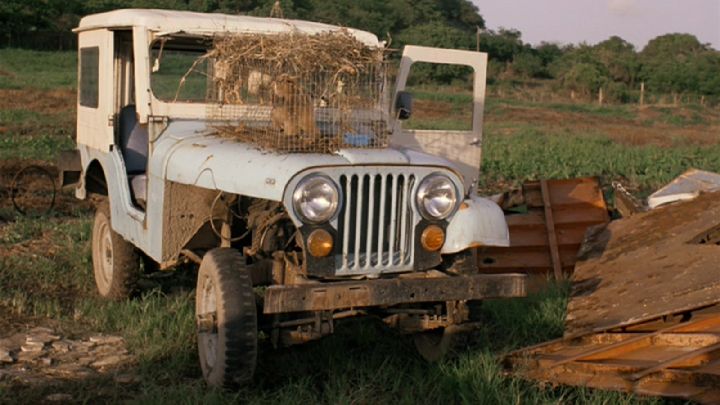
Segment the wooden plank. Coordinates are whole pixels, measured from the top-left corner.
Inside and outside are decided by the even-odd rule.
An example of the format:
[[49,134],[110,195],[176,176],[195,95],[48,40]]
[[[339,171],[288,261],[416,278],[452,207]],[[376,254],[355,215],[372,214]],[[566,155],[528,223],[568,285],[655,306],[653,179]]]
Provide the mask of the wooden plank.
[[[555,226],[560,226],[568,224],[595,224],[606,223],[608,220],[606,209],[600,210],[596,208],[585,206],[574,206],[561,208],[554,207]],[[524,214],[510,214],[506,216],[506,220],[510,228],[519,227],[544,227],[544,214],[543,210],[536,210],[534,209]]]
[[670,367],[686,360],[693,359],[697,357],[720,349],[720,342],[712,345],[688,352],[682,354],[662,362],[654,366],[630,375],[628,379],[634,380],[638,380],[649,375]]
[[[547,249],[542,247],[538,248],[533,247],[529,248],[491,248],[478,252],[479,267],[483,269],[500,268],[516,268],[520,271],[530,268],[537,268],[552,269],[552,264],[549,257]],[[576,259],[577,246],[562,246],[560,249],[560,261],[564,267],[572,267]]]
[[702,331],[706,328],[720,325],[720,316],[697,319],[696,320],[667,327],[654,332],[630,337],[629,339],[620,341],[612,344],[593,348],[581,353],[579,353],[552,364],[551,368],[574,361],[579,360],[595,360],[618,356],[641,347],[648,346],[654,338],[662,334],[670,332],[695,332]]
[[[508,356],[504,364],[520,377],[552,384],[561,384],[629,392],[644,395],[656,395],[697,401],[710,404],[720,403],[720,336],[713,332],[720,324],[720,314],[701,309],[693,312],[691,321],[666,326],[648,333],[593,333],[576,338],[556,340],[517,351]],[[690,351],[683,347],[682,342],[690,344]],[[649,327],[658,323],[648,322]],[[694,346],[697,342],[702,346]]]
[[720,302],[720,280],[716,271],[720,258],[720,246],[691,243],[702,232],[720,224],[720,193],[706,193],[693,200],[664,207],[613,222],[602,231],[592,236],[577,263],[572,280],[573,286],[568,305],[565,334],[569,337],[641,323],[664,316],[715,304]]
[[563,278],[562,266],[559,255],[557,238],[555,230],[555,226],[547,180],[541,180],[541,190],[543,199],[545,216],[545,222],[547,230],[547,237],[549,245],[550,253],[554,276],[557,281]]

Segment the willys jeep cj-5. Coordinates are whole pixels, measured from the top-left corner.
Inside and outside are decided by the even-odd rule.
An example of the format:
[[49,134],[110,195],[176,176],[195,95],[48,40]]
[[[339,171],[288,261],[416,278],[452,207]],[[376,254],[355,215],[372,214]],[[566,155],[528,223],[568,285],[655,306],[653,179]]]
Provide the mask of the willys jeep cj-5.
[[[404,48],[394,88],[389,84],[383,61],[369,56],[361,63],[332,70],[316,66],[291,72],[278,53],[244,53],[241,59],[228,47],[221,56],[218,45],[227,39],[241,44],[306,40],[323,46],[324,39],[339,38],[338,46],[364,49],[370,55],[384,47],[375,34],[305,21],[156,10],[119,10],[85,17],[75,30],[79,37],[79,77],[77,107],[77,149],[65,157],[61,173],[63,184],[74,184],[77,198],[98,200],[92,235],[93,270],[99,294],[112,300],[130,296],[143,270],[168,270],[187,262],[199,263],[195,304],[199,357],[206,382],[216,386],[232,386],[250,381],[255,368],[259,335],[277,345],[299,344],[333,333],[335,320],[360,315],[379,316],[387,325],[415,335],[416,346],[426,358],[436,358],[443,353],[452,334],[473,327],[473,305],[482,299],[525,296],[525,277],[517,274],[480,274],[474,260],[476,247],[509,245],[508,229],[499,206],[476,195],[481,149],[482,121],[487,57],[484,53],[410,46]],[[403,120],[412,115],[412,96],[404,91],[411,65],[417,62],[470,66],[474,73],[472,129],[464,132],[403,129]],[[302,75],[317,79],[314,83],[301,82]],[[264,54],[276,58],[263,66]],[[327,58],[329,65],[344,58]],[[295,46],[295,53],[311,45]],[[322,60],[311,55],[306,61]]]

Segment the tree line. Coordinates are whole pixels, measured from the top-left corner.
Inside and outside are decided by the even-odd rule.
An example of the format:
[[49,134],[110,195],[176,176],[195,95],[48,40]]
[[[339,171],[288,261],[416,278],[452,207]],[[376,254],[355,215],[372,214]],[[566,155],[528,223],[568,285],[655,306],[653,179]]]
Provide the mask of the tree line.
[[522,42],[520,32],[513,30],[502,30],[498,32],[490,32],[481,36],[481,47],[491,55],[490,77],[502,80],[552,79],[555,86],[587,96],[596,95],[602,88],[607,99],[618,102],[630,102],[635,100],[641,87],[649,89],[654,93],[705,96],[716,99],[720,98],[720,52],[701,42],[693,35],[676,33],[662,35],[650,40],[642,50],[638,51],[632,44],[617,36],[612,37],[595,45],[583,44],[562,46],[551,43],[543,43],[534,47]]
[[[689,94],[720,99],[720,53],[690,34],[666,34],[653,39],[641,50],[616,35],[598,44],[560,45],[548,42],[535,46],[523,42],[520,31],[511,29],[485,30],[485,21],[474,4],[467,0],[280,0],[283,17],[318,21],[368,30],[391,41],[391,47],[398,48],[408,43],[430,46],[466,49],[479,49],[489,54],[490,62],[488,78],[491,83],[513,83],[544,80],[554,87],[585,96],[596,95],[602,88],[606,99],[618,102],[633,101],[641,84],[655,93],[682,95]],[[121,8],[154,8],[269,16],[276,0],[3,0],[0,4],[0,36],[5,46],[20,43],[19,39],[32,33],[68,34],[83,15]],[[450,82],[464,79],[465,70],[441,67],[420,71],[420,79]]]

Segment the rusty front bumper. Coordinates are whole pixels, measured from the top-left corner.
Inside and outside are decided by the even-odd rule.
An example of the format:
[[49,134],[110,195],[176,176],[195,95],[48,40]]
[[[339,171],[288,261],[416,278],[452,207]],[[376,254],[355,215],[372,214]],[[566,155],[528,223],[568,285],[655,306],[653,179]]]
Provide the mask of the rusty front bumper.
[[378,306],[389,306],[412,303],[475,300],[494,298],[510,298],[526,296],[526,275],[518,274],[484,274],[479,275],[438,278],[408,279],[400,278],[285,286],[271,286],[266,291],[264,301],[264,314],[271,314],[308,311],[336,310]]

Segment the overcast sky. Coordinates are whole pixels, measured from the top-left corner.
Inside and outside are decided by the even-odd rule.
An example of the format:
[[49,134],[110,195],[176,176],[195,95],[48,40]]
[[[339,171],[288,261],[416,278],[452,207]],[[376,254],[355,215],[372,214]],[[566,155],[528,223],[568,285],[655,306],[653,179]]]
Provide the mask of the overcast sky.
[[613,35],[617,35],[634,44],[640,50],[651,39],[661,34],[678,32],[694,34],[703,43],[709,43],[716,49],[720,50],[720,0],[472,0],[478,7],[489,29],[496,29],[500,27],[515,28],[521,31],[523,40],[532,44],[536,44],[542,41],[566,43],[578,43],[584,41],[593,45]]

